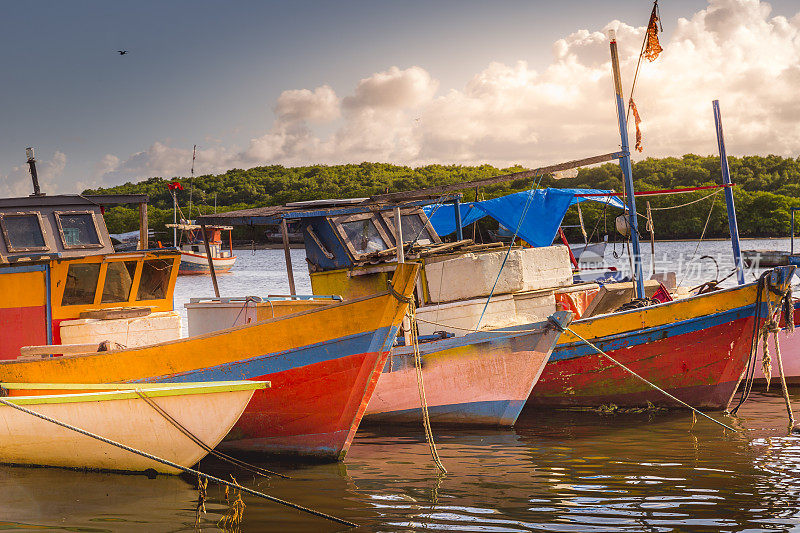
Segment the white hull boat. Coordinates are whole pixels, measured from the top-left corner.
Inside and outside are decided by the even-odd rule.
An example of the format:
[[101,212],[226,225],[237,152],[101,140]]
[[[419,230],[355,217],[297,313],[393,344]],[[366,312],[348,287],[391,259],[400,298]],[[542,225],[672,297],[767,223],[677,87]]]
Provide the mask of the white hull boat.
[[[5,401],[185,467],[193,466],[208,452],[192,440],[154,407],[161,409],[210,448],[216,447],[236,423],[256,390],[269,387],[269,382],[246,381],[168,384],[71,384],[1,383]],[[121,471],[153,471],[176,475],[179,470],[131,452],[44,420],[6,405],[0,405],[0,458],[1,463]]]

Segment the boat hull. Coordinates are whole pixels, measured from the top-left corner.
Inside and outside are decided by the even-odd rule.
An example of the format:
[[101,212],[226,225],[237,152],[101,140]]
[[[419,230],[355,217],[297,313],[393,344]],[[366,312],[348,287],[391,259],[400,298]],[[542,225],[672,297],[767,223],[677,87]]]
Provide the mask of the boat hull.
[[[558,330],[544,322],[510,330],[478,332],[419,345],[423,382],[430,420],[434,424],[460,425],[513,426],[544,367],[560,334]],[[417,374],[412,347],[394,347],[384,369],[366,411],[364,422],[371,424],[419,424],[421,413]],[[561,312],[559,318],[563,319],[570,314]]]
[[[178,275],[206,275],[210,274],[210,269],[206,255],[201,255],[184,252],[182,252]],[[215,273],[228,273],[233,267],[237,258],[235,255],[231,257],[213,257],[212,260],[214,265]]]
[[[116,399],[103,399],[104,393],[79,395],[86,400],[64,402],[51,395],[36,397],[37,404],[21,406],[33,411],[186,467],[196,464],[207,452],[186,436],[176,427],[138,396]],[[161,473],[178,474],[179,470],[30,415],[4,405],[0,407],[0,422],[5,430],[0,437],[0,461],[4,463],[73,468],[132,471],[154,470]],[[220,442],[240,416],[253,395],[253,389],[196,394],[186,394],[150,397],[156,404],[202,441],[213,448]],[[16,404],[22,398],[13,398]]]
[[[307,456],[323,460],[335,460],[345,457],[408,305],[391,294],[383,293],[277,318],[149,346],[37,361],[8,361],[0,363],[0,381],[21,382],[178,382],[250,379],[270,381],[274,388],[257,392],[224,444],[226,449]],[[418,266],[409,263],[396,271],[393,283],[397,292],[404,296],[412,293]]]
[[[756,300],[756,285],[752,284],[630,311],[604,315],[574,322],[571,327],[577,333],[641,376],[694,407],[716,410],[727,408],[744,370],[749,356]],[[622,407],[646,407],[650,404],[677,408],[677,403],[630,374],[567,332],[556,347],[528,401],[532,406],[583,407],[597,407],[611,404]]]
[[[800,385],[800,331],[790,332],[786,329],[782,329],[778,334],[785,379],[788,385]],[[775,347],[772,335],[769,337],[769,351],[771,359],[771,384],[780,386],[780,372],[775,354]],[[758,382],[766,383],[766,378],[762,368],[763,352],[763,343],[759,341],[757,355],[755,361],[754,379]],[[795,302],[794,322],[796,329],[800,324],[800,302]]]

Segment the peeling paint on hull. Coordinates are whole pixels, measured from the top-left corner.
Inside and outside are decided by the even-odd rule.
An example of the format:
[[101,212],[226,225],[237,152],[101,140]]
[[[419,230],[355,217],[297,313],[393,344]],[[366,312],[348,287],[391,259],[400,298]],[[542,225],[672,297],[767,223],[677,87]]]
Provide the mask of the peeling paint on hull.
[[[630,369],[682,400],[698,408],[721,410],[726,408],[745,368],[749,356],[755,306],[755,286],[751,284],[690,299],[677,301],[623,313],[615,313],[574,322],[572,328]],[[648,402],[658,406],[678,407],[677,403],[636,378],[569,334],[564,334],[526,404],[531,406],[590,407],[613,404],[622,407],[646,407]]]

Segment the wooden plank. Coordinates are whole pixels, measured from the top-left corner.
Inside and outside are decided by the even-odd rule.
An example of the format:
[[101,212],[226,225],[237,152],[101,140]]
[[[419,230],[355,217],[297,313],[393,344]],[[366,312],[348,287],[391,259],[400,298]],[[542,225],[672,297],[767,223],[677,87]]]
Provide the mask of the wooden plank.
[[425,256],[446,251],[473,243],[472,239],[463,239],[461,240],[443,244],[430,249],[424,250],[420,253],[421,256]]
[[140,227],[139,232],[139,249],[149,249],[148,238],[148,222],[147,203],[139,203],[139,223]]
[[20,349],[20,356],[32,356],[47,355],[55,353],[68,355],[98,352],[100,343],[89,343],[87,344],[74,344],[52,345],[42,345],[22,346]]
[[522,179],[530,178],[559,171],[610,161],[621,158],[625,154],[620,151],[583,159],[570,161],[562,163],[514,173],[488,178],[412,191],[404,191],[373,196],[369,199],[374,202],[390,202],[441,196],[447,193],[478,187]]
[[290,292],[291,296],[296,294],[295,284],[291,259],[287,223],[285,218],[281,220],[281,230],[284,250],[286,267],[287,271]]
[[211,254],[205,225],[201,223],[201,230],[203,237],[204,246],[212,280],[213,287],[215,292],[215,296],[219,298],[220,296],[216,275],[215,268]]

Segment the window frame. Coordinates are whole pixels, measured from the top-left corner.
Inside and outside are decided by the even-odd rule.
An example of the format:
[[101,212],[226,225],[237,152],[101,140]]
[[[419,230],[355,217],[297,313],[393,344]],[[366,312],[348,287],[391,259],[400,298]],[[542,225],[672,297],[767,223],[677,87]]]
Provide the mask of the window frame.
[[[431,237],[431,245],[442,243],[441,239],[434,229],[427,215],[425,215],[424,210],[418,207],[412,207],[410,208],[401,208],[400,213],[400,217],[408,215],[418,215],[423,222],[426,229]],[[396,247],[397,246],[394,218],[394,210],[385,210],[380,213],[381,216],[388,229],[392,230],[392,239]],[[406,237],[404,233],[403,237],[404,241]],[[407,245],[405,241],[403,245]]]
[[[45,230],[42,216],[39,211],[20,211],[14,212],[0,213],[0,227],[2,231],[7,251],[10,253],[19,253],[39,251],[48,251],[51,249],[47,242],[47,236]],[[5,217],[22,216],[24,215],[35,215],[37,219],[44,244],[44,246],[38,247],[17,247],[12,245],[9,238],[6,224]]]
[[357,260],[370,255],[376,252],[360,252],[355,249],[346,232],[341,224],[352,222],[371,219],[378,232],[379,235],[387,245],[386,249],[391,249],[394,245],[394,241],[393,237],[387,234],[380,219],[373,212],[362,213],[333,217],[329,218],[337,235],[345,246],[349,253]]
[[[106,247],[104,246],[102,234],[97,223],[95,212],[91,210],[83,210],[79,211],[54,211],[54,214],[62,244],[64,248],[68,250],[77,249],[94,249]],[[61,215],[90,215],[93,223],[98,240],[98,244],[87,244],[67,245],[61,220]]]

